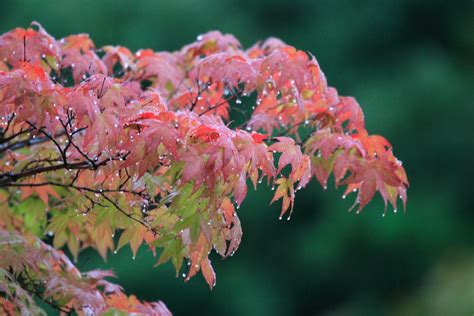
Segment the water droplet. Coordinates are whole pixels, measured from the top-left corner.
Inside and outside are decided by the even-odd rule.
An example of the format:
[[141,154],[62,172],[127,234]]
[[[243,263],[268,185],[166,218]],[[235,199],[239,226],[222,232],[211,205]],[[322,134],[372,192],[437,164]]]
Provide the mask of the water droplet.
[[345,199],[346,197],[346,195],[342,195],[342,199]]
[[396,213],[397,213],[397,209],[394,209],[393,212]]
[[241,99],[236,99],[235,103],[236,101],[236,104],[241,104],[242,103]]

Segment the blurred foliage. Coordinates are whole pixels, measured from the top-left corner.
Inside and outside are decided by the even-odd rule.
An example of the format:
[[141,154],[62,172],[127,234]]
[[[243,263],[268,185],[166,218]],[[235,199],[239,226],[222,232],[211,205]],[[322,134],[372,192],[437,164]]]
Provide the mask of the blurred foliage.
[[354,95],[363,107],[370,132],[384,134],[394,146],[396,155],[403,160],[411,182],[407,212],[382,217],[383,202],[377,199],[359,215],[345,212],[353,202],[340,199],[342,192],[330,188],[325,192],[315,184],[298,193],[293,219],[289,222],[278,220],[279,205],[268,206],[272,193],[267,187],[251,193],[240,210],[244,235],[242,244],[235,256],[224,262],[213,260],[217,275],[217,286],[211,293],[201,278],[195,278],[186,284],[175,278],[171,265],[152,269],[156,259],[143,248],[134,262],[129,249],[122,250],[105,264],[91,250],[80,255],[78,265],[82,269],[113,267],[127,291],[147,300],[162,299],[175,314],[278,315],[303,314],[348,315],[472,315],[474,311],[474,233],[473,163],[474,147],[472,127],[474,116],[472,92],[474,77],[474,1],[414,0],[357,1],[341,0],[259,0],[224,0],[218,1],[190,0],[156,1],[85,0],[79,1],[39,0],[17,1],[1,0],[0,5],[0,32],[38,20],[56,38],[75,33],[89,33],[98,46],[110,44],[127,46],[134,49],[151,47],[156,50],[175,50],[195,39],[196,35],[214,29],[234,34],[246,47],[269,36],[279,37],[289,44],[314,53],[331,83],[343,95]]
[[474,257],[466,258],[455,256],[447,259],[438,264],[429,275],[427,281],[410,297],[405,299],[399,307],[395,309],[394,315],[471,315],[474,308],[474,302],[473,298],[474,292]]

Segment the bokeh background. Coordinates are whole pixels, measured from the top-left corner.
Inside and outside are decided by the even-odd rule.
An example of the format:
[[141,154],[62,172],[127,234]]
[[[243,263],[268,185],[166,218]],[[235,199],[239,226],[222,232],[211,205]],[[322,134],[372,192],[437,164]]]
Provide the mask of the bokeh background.
[[341,0],[306,1],[302,0],[179,0],[157,1],[84,0],[78,1],[41,0],[19,1],[0,0],[0,33],[18,26],[27,27],[32,20],[39,21],[56,39],[74,33],[89,33],[99,47],[107,44],[122,45],[134,49],[176,50],[195,39],[198,34],[215,29],[234,34],[246,47],[269,36],[277,37],[316,56],[331,85],[337,87],[341,95],[354,95],[363,107],[369,132],[385,135],[394,146],[396,155],[403,161],[411,182],[407,211],[382,217],[383,203],[378,197],[359,215],[347,212],[352,202],[341,198],[342,192],[331,187],[325,192],[315,182],[297,195],[296,208],[291,221],[278,221],[279,205],[268,205],[273,192],[264,187],[250,193],[240,210],[244,234],[240,250],[232,257],[223,261],[214,256],[213,263],[217,273],[217,286],[211,292],[200,275],[185,283],[175,276],[171,265],[152,267],[156,259],[143,248],[134,261],[129,249],[122,250],[104,262],[91,251],[80,255],[78,266],[82,269],[113,268],[127,292],[147,300],[161,299],[177,315],[474,315],[474,193],[472,181],[474,174],[474,104],[472,95],[474,79],[474,2],[470,0]]

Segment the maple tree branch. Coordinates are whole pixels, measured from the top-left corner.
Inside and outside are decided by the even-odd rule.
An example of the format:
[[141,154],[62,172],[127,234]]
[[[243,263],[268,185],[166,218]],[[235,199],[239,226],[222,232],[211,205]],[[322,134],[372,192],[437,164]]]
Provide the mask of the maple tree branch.
[[31,138],[24,140],[19,141],[12,143],[7,143],[3,145],[0,145],[0,154],[2,154],[8,150],[16,150],[20,149],[34,145],[43,143],[49,141],[49,139],[45,137],[41,137],[43,138]]
[[101,99],[104,86],[105,82],[107,77],[105,75],[104,78],[102,82],[102,84],[97,96],[99,100],[100,99]]
[[[46,299],[44,296],[44,286],[40,284],[33,279],[28,272],[26,268],[20,273],[16,280],[20,286],[22,288],[29,293],[35,296],[43,302],[62,313],[64,313],[67,315],[72,315],[73,309],[66,307],[68,306],[63,306],[53,300]],[[24,276],[23,278],[20,276]]]
[[23,36],[23,62],[26,62],[26,36]]
[[28,169],[24,171],[16,173],[7,172],[7,173],[0,174],[0,187],[8,185],[9,182],[13,182],[23,178],[31,176],[42,173],[63,169],[72,169],[87,168],[91,167],[85,162],[78,162],[76,163],[70,163],[66,164],[64,163],[51,166],[39,167]]
[[[35,129],[31,128],[30,129],[22,130],[8,137],[2,137],[0,140],[0,144],[8,143],[10,141],[19,136],[32,132]],[[10,126],[8,125],[7,124],[7,128],[0,134],[5,135],[7,131]]]
[[194,66],[189,69],[185,70],[185,72],[177,87],[171,92],[167,98],[168,103],[176,94],[180,89],[183,84],[186,80],[187,77],[188,79],[189,74],[194,68]]
[[[26,121],[26,122],[30,127],[24,130],[23,129],[16,133],[6,138],[2,138],[0,141],[0,155],[9,150],[16,150],[20,149],[34,145],[43,143],[48,141],[52,141],[59,149],[61,148],[54,138],[58,138],[65,135],[67,131],[60,132],[53,137],[47,133],[41,128],[37,128],[32,122]],[[36,130],[46,136],[38,138],[34,136],[30,138],[25,139],[10,143],[10,141],[22,135],[35,131]],[[15,115],[13,113],[9,121],[7,127],[3,133],[4,134],[8,129]],[[62,153],[62,150],[59,151]]]
[[316,117],[313,117],[307,120],[301,121],[290,126],[285,130],[278,134],[280,135],[277,136],[284,136],[291,132],[294,129],[300,126],[309,124],[309,122],[314,121]]
[[[204,84],[204,88],[202,90],[200,79],[199,81],[199,76],[200,68],[198,68],[197,73],[196,80],[196,84],[198,89],[197,94],[194,100],[191,101],[191,104],[190,111],[193,111],[198,102],[202,97],[202,93],[209,87],[210,83],[210,81],[209,81]],[[191,88],[190,90],[192,91]]]
[[[123,189],[119,188],[120,189],[101,189],[103,188],[95,189],[83,186],[78,186],[73,184],[78,177],[77,172],[71,184],[66,184],[53,181],[48,181],[36,183],[11,183],[4,186],[11,187],[39,187],[48,185],[61,187],[66,188],[70,188],[79,191],[85,191],[98,194],[107,193],[124,193],[136,195],[142,198],[149,198],[148,194],[142,193],[145,191],[135,191]],[[81,171],[81,169],[77,171]]]
[[[126,212],[119,204],[106,194],[111,193],[125,193],[135,195],[140,197],[144,199],[150,203],[151,199],[144,191],[136,191],[120,189],[94,189],[87,187],[82,186],[78,186],[71,184],[65,184],[57,182],[51,181],[45,181],[47,182],[35,183],[12,183],[5,186],[12,187],[39,187],[49,185],[61,187],[75,190],[81,192],[87,192],[102,196],[106,200],[118,211],[128,218],[142,225],[149,230],[155,235],[158,233],[157,230],[144,221]],[[108,206],[97,201],[95,201],[86,194],[85,197],[87,199],[91,202],[91,206],[86,209],[82,214],[87,214],[91,210],[97,205],[104,207]]]
[[[85,127],[77,130],[76,131],[72,131],[72,122],[74,118],[73,113],[68,111],[68,122],[64,123],[61,119],[60,121],[61,125],[62,125],[66,132],[66,135],[68,139],[68,144],[66,147],[66,151],[70,144],[71,145],[90,163],[93,165],[94,161],[79,148],[75,143],[72,138],[74,135],[80,131],[85,129]],[[67,126],[69,125],[71,130],[71,135],[67,130]]]
[[[65,164],[67,164],[67,159],[65,150],[63,150],[60,144],[56,141],[54,137],[50,135],[41,128],[38,129],[38,130],[41,134],[45,135],[45,137],[54,143],[60,153]],[[33,124],[27,120],[27,124],[31,126],[30,127],[37,129],[34,124]],[[67,132],[66,133],[67,135]]]
[[70,185],[73,185],[76,180],[77,180],[82,170],[80,169],[79,168],[76,172],[76,173],[70,183]]
[[127,154],[114,157],[106,158],[98,162],[94,162],[92,165],[89,161],[83,161],[72,163],[63,163],[55,165],[50,166],[38,167],[29,169],[16,173],[7,172],[0,174],[0,187],[11,186],[12,183],[26,177],[28,177],[47,172],[59,170],[64,169],[88,169],[95,170],[99,167],[105,165],[110,161],[114,161],[121,160],[125,159],[128,154]]
[[124,210],[114,201],[103,192],[99,193],[121,213],[130,219],[142,225],[152,232],[155,236],[158,234],[158,231],[147,223],[142,220],[135,217],[130,214]]
[[51,156],[48,158],[40,158],[32,160],[26,163],[26,164],[24,167],[24,169],[28,169],[31,165],[35,165],[33,166],[38,167],[42,164],[52,165],[61,161],[61,157],[51,158]]
[[12,113],[8,118],[7,125],[4,130],[0,128],[0,144],[6,141],[8,141],[8,139],[6,140],[4,140],[4,136],[8,131],[15,116],[15,113]]
[[[20,311],[37,296],[64,314],[96,312],[110,307],[129,313],[140,306],[133,297],[127,298],[119,288],[105,280],[111,273],[90,273],[81,282],[80,274],[65,255],[42,241],[44,229],[55,236],[53,246],[67,246],[74,257],[89,246],[103,254],[129,243],[135,256],[140,245],[148,245],[151,249],[162,248],[158,264],[171,260],[177,272],[181,272],[183,260],[188,262],[186,281],[200,270],[211,288],[215,285],[215,276],[208,257],[213,249],[224,258],[233,254],[241,240],[242,232],[237,210],[247,195],[247,180],[261,183],[265,177],[269,185],[278,186],[271,202],[282,199],[280,218],[288,211],[291,217],[296,192],[315,178],[326,188],[328,173],[321,174],[318,170],[326,167],[326,162],[341,157],[335,184],[346,182],[352,190],[359,189],[356,203],[361,210],[378,191],[396,209],[398,196],[405,204],[408,181],[401,163],[392,154],[391,147],[383,138],[370,136],[366,130],[362,112],[355,99],[341,97],[327,85],[313,56],[276,42],[260,43],[246,51],[231,36],[212,31],[176,52],[161,54],[148,49],[143,57],[159,57],[144,60],[122,48],[97,50],[88,36],[68,37],[58,42],[39,27],[22,31],[16,30],[3,37],[1,52],[6,53],[0,80],[0,105],[3,115],[0,121],[0,194],[6,222],[20,233],[15,238],[23,242],[23,247],[11,247],[5,255],[7,268],[21,278],[31,295],[12,278],[13,289],[22,293],[14,309]],[[139,308],[148,311],[169,315],[164,305],[144,303]],[[7,241],[16,235],[0,228],[0,237]],[[345,123],[361,136],[356,139],[344,128]],[[0,308],[12,308],[4,298],[0,295]],[[29,210],[36,207],[36,201],[43,204],[31,218]],[[119,60],[109,67],[108,58],[120,55]],[[313,159],[326,149],[332,156]],[[45,66],[24,64],[35,58]],[[115,231],[121,232],[119,246],[115,246]],[[107,98],[111,83],[114,87],[113,98]],[[374,151],[381,158],[375,165],[373,155]],[[20,56],[9,56],[12,50],[20,51]],[[81,212],[89,217],[77,220]],[[28,237],[24,231],[25,222],[28,227]],[[105,217],[119,217],[117,222]],[[252,128],[265,134],[255,133]]]
[[[43,128],[39,128],[29,121],[26,122],[32,130],[37,130],[46,137],[40,138],[32,138],[14,143],[10,144],[3,148],[0,147],[0,153],[1,153],[9,149],[17,149],[43,142],[50,141],[55,145],[61,156],[63,163],[59,164],[30,168],[17,173],[5,172],[7,173],[0,174],[0,187],[5,186],[22,178],[46,172],[54,171],[62,169],[89,169],[96,170],[101,166],[107,164],[108,161],[119,160],[125,159],[129,153],[124,154],[120,154],[115,157],[109,157],[97,163],[98,157],[92,159],[77,146],[73,140],[73,136],[86,128],[85,127],[72,131],[72,122],[74,118],[72,111],[67,113],[68,117],[67,122],[59,121],[65,130],[53,136],[43,130]],[[71,163],[67,161],[67,151],[71,145],[74,147],[86,161],[83,161]],[[63,149],[56,138],[66,135],[68,139],[67,145]],[[68,131],[68,125],[71,130],[71,132]]]
[[224,105],[228,103],[230,101],[234,99],[238,99],[241,95],[242,97],[243,90],[238,90],[238,92],[236,94],[231,88],[226,85],[226,88],[230,91],[231,95],[232,96],[228,98],[224,98],[223,101],[222,101],[218,103],[213,106],[211,106],[207,109],[198,115],[201,116]]
[[119,189],[122,189],[131,178],[130,174],[128,173],[127,169],[124,169],[126,173],[127,177],[119,186]]

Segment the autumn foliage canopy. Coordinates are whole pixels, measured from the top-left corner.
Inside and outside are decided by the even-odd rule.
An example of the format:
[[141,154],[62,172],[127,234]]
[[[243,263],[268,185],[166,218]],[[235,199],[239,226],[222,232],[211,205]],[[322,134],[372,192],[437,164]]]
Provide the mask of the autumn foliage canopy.
[[209,257],[211,250],[224,257],[234,254],[240,243],[242,232],[237,210],[244,201],[249,186],[269,185],[275,190],[272,202],[281,201],[280,219],[291,217],[296,193],[314,178],[325,188],[332,173],[336,186],[346,186],[343,198],[354,191],[354,212],[360,212],[377,193],[396,211],[399,197],[406,204],[407,177],[400,161],[396,159],[388,141],[381,136],[367,134],[361,109],[353,97],[342,97],[329,85],[314,56],[271,38],[245,50],[233,35],[210,32],[176,52],[155,52],[149,49],[132,52],[125,47],[111,46],[97,48],[87,35],[79,34],[56,40],[35,22],[29,29],[15,29],[0,36],[0,310],[11,315],[24,311],[42,312],[33,299],[37,297],[65,313],[99,314],[117,311],[162,315],[170,314],[163,302],[148,303],[124,294],[121,287],[110,282],[111,271],[80,272],[60,249],[66,249],[75,260],[81,250],[92,246],[103,257],[128,245],[135,255],[142,244],[156,255],[158,264],[172,261],[177,274],[187,280],[200,272],[212,289],[216,279]]

